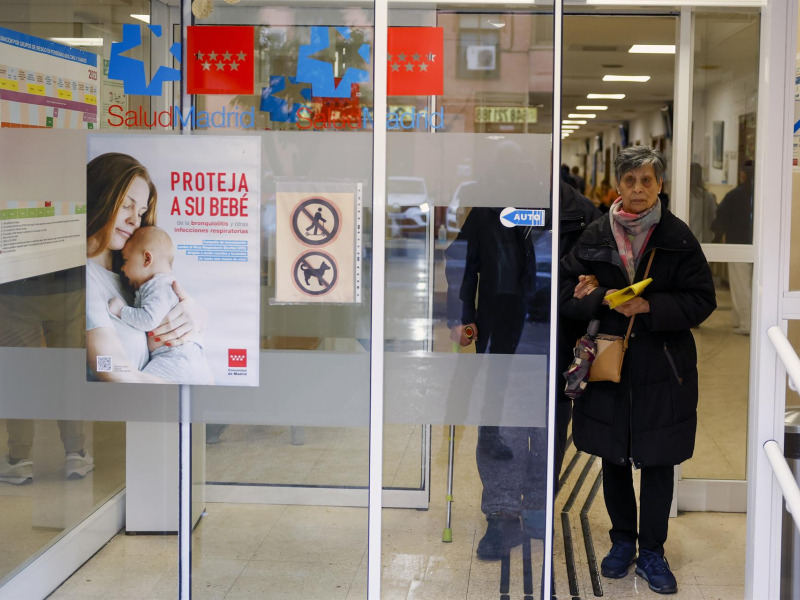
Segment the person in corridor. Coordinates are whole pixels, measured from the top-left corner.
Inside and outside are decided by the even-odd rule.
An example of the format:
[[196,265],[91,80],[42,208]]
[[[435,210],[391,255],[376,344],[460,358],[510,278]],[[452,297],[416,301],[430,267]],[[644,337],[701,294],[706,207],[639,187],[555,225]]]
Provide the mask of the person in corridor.
[[[717,209],[716,217],[712,226],[715,234],[714,243],[720,243],[750,245],[753,241],[754,166],[752,161],[746,161],[739,173],[739,185],[725,195]],[[735,333],[749,336],[751,320],[753,263],[728,262],[728,274],[732,301],[731,324]]]
[[[589,226],[572,252],[562,260],[561,309],[570,318],[601,320],[600,332],[624,337],[632,316],[636,316],[623,362],[620,383],[591,381],[582,397],[575,402],[573,432],[576,449],[602,457],[605,504],[612,523],[610,534],[612,547],[600,566],[604,577],[623,578],[635,560],[637,571],[657,593],[674,593],[678,587],[664,554],[673,489],[674,466],[693,456],[697,424],[698,379],[696,346],[690,329],[699,326],[716,308],[715,289],[709,265],[691,228],[668,211],[659,201],[666,161],[662,154],[642,145],[622,150],[614,162],[619,195],[608,215]],[[649,276],[654,280],[641,295],[611,311],[603,297],[642,279],[650,257],[653,261]],[[641,471],[639,528],[631,468]]]

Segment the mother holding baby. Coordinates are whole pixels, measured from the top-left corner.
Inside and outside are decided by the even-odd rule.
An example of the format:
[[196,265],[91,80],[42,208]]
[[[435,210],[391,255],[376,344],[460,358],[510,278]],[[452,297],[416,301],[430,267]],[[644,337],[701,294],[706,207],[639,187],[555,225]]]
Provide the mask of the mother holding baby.
[[[143,372],[149,360],[148,335],[158,343],[174,347],[200,340],[208,322],[208,313],[186,294],[177,281],[172,287],[180,301],[169,313],[160,325],[151,332],[144,332],[134,328],[109,313],[109,302],[115,298],[121,299],[127,305],[133,305],[133,294],[127,287],[121,275],[122,258],[121,251],[134,232],[142,226],[156,225],[157,192],[146,168],[131,156],[119,153],[107,153],[93,159],[87,166],[87,247],[86,328],[87,364],[90,379],[101,381],[167,383],[165,379]],[[111,357],[111,371],[98,370],[98,357]],[[108,367],[108,360],[101,359],[102,367]]]

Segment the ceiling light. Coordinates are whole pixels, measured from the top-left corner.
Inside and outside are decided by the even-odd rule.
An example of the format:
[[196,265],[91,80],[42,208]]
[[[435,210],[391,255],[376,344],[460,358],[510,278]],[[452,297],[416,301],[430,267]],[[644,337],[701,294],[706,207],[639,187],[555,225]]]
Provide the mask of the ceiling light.
[[603,77],[603,81],[610,82],[647,82],[652,78],[649,76],[633,76],[611,75],[606,75]]
[[[589,99],[624,99],[626,94],[588,94],[587,97]],[[595,106],[594,109],[598,109]],[[582,107],[578,107],[579,109]]]
[[84,37],[80,38],[70,37],[52,37],[51,40],[60,43],[72,46],[82,46],[86,47],[93,46],[103,46],[103,38],[92,38]]
[[142,21],[148,24],[150,24],[150,15],[148,14],[131,14],[130,16],[135,19]]
[[636,44],[631,47],[628,52],[631,53],[654,54],[675,54],[676,50],[676,45],[656,45]]
[[594,105],[596,106],[588,105],[584,105],[580,106],[576,106],[576,110],[580,110],[603,111],[608,109],[608,107],[606,106],[600,106]]
[[567,116],[571,119],[575,118],[576,119],[589,119],[594,118],[597,116],[594,114],[576,113],[572,113]]
[[562,120],[562,124],[572,124],[583,125],[587,124],[587,120]]
[[503,28],[506,24],[505,22],[499,21],[492,21],[491,19],[487,19],[487,23],[499,29],[499,28]]
[[575,130],[579,129],[579,125],[562,125],[562,129],[565,130]]

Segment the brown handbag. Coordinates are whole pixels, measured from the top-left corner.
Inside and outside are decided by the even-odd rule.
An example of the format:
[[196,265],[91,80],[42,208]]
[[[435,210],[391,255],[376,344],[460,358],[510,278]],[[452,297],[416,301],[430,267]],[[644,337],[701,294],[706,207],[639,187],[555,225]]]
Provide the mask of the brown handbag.
[[[623,360],[628,347],[628,342],[636,315],[632,315],[625,337],[616,336],[599,333],[595,339],[597,348],[595,360],[592,364],[589,375],[589,382],[598,381],[620,382]],[[648,278],[655,253],[653,249],[644,275],[644,279]]]

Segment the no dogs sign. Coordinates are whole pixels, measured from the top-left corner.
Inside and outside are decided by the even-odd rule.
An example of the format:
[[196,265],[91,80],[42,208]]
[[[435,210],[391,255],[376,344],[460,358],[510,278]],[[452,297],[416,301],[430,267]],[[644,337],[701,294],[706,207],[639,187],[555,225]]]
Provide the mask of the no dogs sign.
[[357,262],[355,250],[356,242],[356,184],[293,182],[280,182],[277,187],[276,278],[275,301],[282,303],[350,303],[356,301]]

